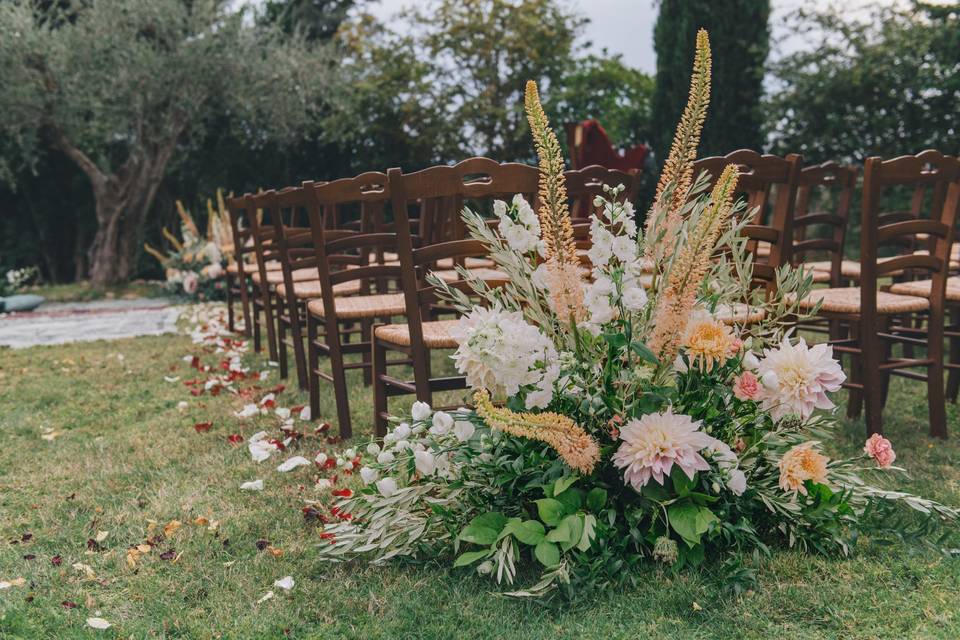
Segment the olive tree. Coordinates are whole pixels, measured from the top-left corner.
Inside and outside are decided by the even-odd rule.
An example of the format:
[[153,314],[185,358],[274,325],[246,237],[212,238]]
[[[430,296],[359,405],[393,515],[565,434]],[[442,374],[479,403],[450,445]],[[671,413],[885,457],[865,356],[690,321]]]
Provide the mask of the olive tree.
[[144,221],[177,147],[203,134],[205,124],[227,112],[232,123],[251,139],[294,138],[313,123],[316,105],[330,71],[326,53],[299,40],[257,25],[227,3],[214,0],[90,0],[84,3],[41,3],[11,0],[0,4],[0,138],[4,138],[0,174],[11,177],[16,163],[31,165],[46,151],[60,151],[81,169],[89,181],[95,203],[97,230],[89,251],[90,279],[96,287],[123,281],[131,275]]

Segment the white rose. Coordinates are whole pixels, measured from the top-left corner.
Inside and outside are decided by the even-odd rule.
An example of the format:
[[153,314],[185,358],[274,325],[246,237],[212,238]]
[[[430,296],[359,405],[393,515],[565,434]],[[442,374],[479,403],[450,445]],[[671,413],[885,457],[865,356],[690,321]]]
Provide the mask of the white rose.
[[393,432],[394,439],[398,441],[403,440],[409,437],[411,433],[411,429],[409,423],[402,423],[396,427]]
[[415,451],[414,456],[416,469],[422,474],[426,476],[432,475],[436,469],[436,461],[434,455],[429,451],[425,450],[423,451]]
[[429,405],[424,402],[417,401],[412,405],[411,414],[414,421],[423,421],[430,417],[432,411]]
[[396,452],[401,452],[409,448],[412,448],[408,440],[399,440],[393,447]]
[[368,445],[366,450],[368,454],[372,456],[376,456],[380,451],[380,447],[376,443],[372,442]]
[[376,481],[378,477],[378,472],[374,469],[365,466],[360,469],[360,475],[362,480],[365,485],[368,485]]
[[779,381],[777,374],[774,371],[770,370],[763,374],[761,379],[762,383],[767,389],[774,390],[778,387]]
[[454,433],[460,442],[466,442],[474,435],[475,427],[471,421],[456,421],[454,425]]
[[755,371],[759,366],[759,360],[753,352],[748,351],[744,357],[742,362],[744,370]]
[[501,200],[495,200],[493,204],[493,212],[499,219],[506,215],[507,211],[507,206],[505,202]]
[[376,485],[377,489],[384,497],[389,498],[393,496],[397,491],[398,487],[396,482],[393,478],[387,477],[380,480],[376,481]]
[[739,496],[743,494],[746,489],[746,480],[744,472],[739,469],[733,469],[730,473],[730,478],[727,482],[727,488],[736,495]]
[[432,422],[432,426],[430,429],[430,433],[437,436],[441,436],[447,434],[453,426],[454,420],[449,414],[441,411],[434,414]]
[[394,454],[389,451],[383,451],[378,454],[377,458],[377,462],[381,464],[388,464],[394,462],[395,458]]

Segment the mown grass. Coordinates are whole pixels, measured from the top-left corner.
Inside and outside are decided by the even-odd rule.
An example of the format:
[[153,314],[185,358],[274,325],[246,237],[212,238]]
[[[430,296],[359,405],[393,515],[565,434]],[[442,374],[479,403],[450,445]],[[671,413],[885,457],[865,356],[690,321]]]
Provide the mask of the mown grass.
[[[758,589],[738,598],[722,595],[711,571],[674,573],[647,568],[634,586],[583,599],[556,611],[494,595],[491,583],[451,569],[444,559],[417,566],[331,566],[316,561],[317,529],[302,518],[303,500],[318,497],[309,466],[285,475],[273,471],[282,455],[256,465],[244,446],[230,446],[225,437],[234,432],[248,436],[260,428],[232,416],[243,400],[230,396],[192,398],[181,383],[164,383],[163,375],[192,376],[183,356],[197,351],[186,337],[168,336],[0,352],[0,581],[23,577],[27,584],[0,591],[0,638],[524,638],[960,638],[960,561],[901,547],[886,548],[864,541],[853,559],[821,558],[780,550],[760,568]],[[895,383],[886,422],[902,463],[913,472],[907,488],[952,504],[960,504],[960,423],[956,406],[948,407],[955,438],[945,443],[927,439],[923,387],[914,382]],[[131,567],[125,562],[126,548],[156,534],[173,519],[184,526]],[[357,430],[369,433],[369,392],[355,376],[352,383]],[[835,448],[848,452],[862,446],[862,423],[845,423]],[[87,628],[86,619],[97,614],[114,625],[105,632]],[[291,574],[297,583],[289,594],[272,586],[274,579]],[[263,477],[263,492],[239,492],[240,482]],[[281,394],[282,405],[302,404],[304,395],[288,391]],[[99,530],[110,532],[97,552],[86,547]],[[216,533],[192,523],[198,516],[220,523]],[[209,433],[197,433],[192,425],[209,419],[215,423]],[[300,452],[310,458],[320,445],[308,438]],[[259,539],[282,551],[279,557],[256,547]],[[324,412],[332,414],[331,391],[324,389]],[[71,567],[75,562],[90,565],[93,578]],[[160,560],[159,553],[173,549],[175,560]],[[58,433],[51,442],[40,437],[48,428]],[[191,402],[185,414],[176,409],[180,400]],[[255,604],[270,589],[275,598]],[[274,372],[265,387],[278,383]]]
[[139,280],[107,288],[97,288],[87,281],[80,281],[72,283],[36,286],[27,288],[23,293],[33,293],[44,296],[50,302],[85,302],[103,299],[155,298],[169,295],[159,282]]

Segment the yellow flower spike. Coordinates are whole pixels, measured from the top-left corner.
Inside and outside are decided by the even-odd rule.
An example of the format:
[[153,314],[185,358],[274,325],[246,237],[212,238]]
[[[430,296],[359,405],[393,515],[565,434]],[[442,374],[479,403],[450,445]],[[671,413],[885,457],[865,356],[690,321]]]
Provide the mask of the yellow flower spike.
[[173,245],[176,251],[181,251],[183,247],[179,240],[171,233],[165,228],[163,228],[162,233],[167,240]]
[[654,329],[648,345],[660,358],[662,362],[672,363],[678,349],[696,300],[697,292],[704,277],[707,273],[724,224],[729,220],[733,205],[733,198],[739,178],[736,165],[727,165],[714,187],[710,197],[710,202],[690,234],[671,270],[667,286],[659,298],[655,312]]
[[539,160],[540,177],[539,184],[539,217],[547,267],[547,282],[555,312],[563,323],[582,320],[587,316],[583,301],[582,280],[570,216],[564,174],[564,163],[559,142],[542,107],[535,81],[527,81],[525,95],[525,107]]
[[474,395],[474,404],[478,415],[493,429],[505,432],[511,435],[541,441],[554,448],[568,466],[586,475],[590,474],[600,458],[599,444],[568,417],[551,412],[537,414],[529,413],[518,413],[506,408],[494,406],[487,390],[477,390]]
[[[662,231],[655,228],[662,220],[663,230],[655,245],[659,256],[668,257],[672,252],[675,235],[679,229],[681,212],[693,182],[693,163],[696,158],[700,137],[710,101],[711,61],[711,50],[707,30],[700,28],[696,38],[696,49],[688,101],[676,130],[669,154],[660,176],[653,205],[648,213],[646,232],[647,237],[653,238]],[[674,187],[667,203],[660,202],[667,188],[672,183]],[[658,207],[666,209],[655,213]],[[648,254],[648,258],[656,257]]]
[[181,201],[177,199],[176,203],[176,207],[179,215],[183,223],[186,227],[196,238],[200,238],[201,236],[197,227],[191,215],[186,210]]
[[169,259],[165,256],[158,250],[153,247],[148,243],[144,243],[144,250],[149,254],[159,261],[164,267]]

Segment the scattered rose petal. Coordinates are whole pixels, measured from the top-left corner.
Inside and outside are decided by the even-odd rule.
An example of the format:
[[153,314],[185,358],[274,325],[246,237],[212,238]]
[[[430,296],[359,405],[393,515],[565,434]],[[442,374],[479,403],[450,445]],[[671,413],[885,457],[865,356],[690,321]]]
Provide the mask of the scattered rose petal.
[[91,627],[96,629],[103,630],[110,628],[111,624],[106,620],[102,618],[96,617],[92,617],[87,619],[87,625]]
[[311,420],[311,410],[309,406],[307,406],[300,410],[299,416],[301,420],[306,421]]
[[276,415],[282,420],[287,420],[291,414],[291,409],[287,408],[280,407],[275,410]]
[[178,402],[177,407],[178,411],[182,413],[189,407],[189,404],[185,401],[182,401]]
[[90,566],[83,563],[75,563],[71,566],[76,570],[84,573],[87,578],[91,579],[95,579],[96,576],[93,570]]
[[260,604],[274,597],[274,593],[273,591],[269,591],[257,601],[257,604]]
[[263,490],[264,484],[262,479],[257,479],[259,480],[245,482],[240,485],[240,490],[254,491],[258,491]]
[[27,554],[23,555],[23,560],[31,561],[35,559],[36,558],[35,554]]
[[51,557],[51,564],[54,566],[61,566],[63,561],[62,556],[58,555]]
[[274,582],[274,586],[286,590],[284,591],[289,591],[293,588],[295,584],[294,579],[290,576],[286,576],[280,579],[279,579]]
[[203,433],[207,432],[212,428],[213,424],[210,420],[206,422],[200,422],[194,424],[194,429],[199,433]]
[[25,580],[23,577],[19,577],[9,580],[0,580],[0,590],[8,589],[12,587],[20,587],[25,584]]
[[227,437],[229,442],[233,444],[237,444],[243,441],[243,439],[242,435],[238,434],[232,434]]
[[73,609],[77,607],[78,605],[74,602],[67,600],[65,600],[61,602],[61,606],[66,609]]
[[284,462],[275,469],[279,472],[288,472],[298,467],[311,464],[308,460],[302,456],[294,456]]
[[260,411],[259,407],[255,404],[248,404],[240,411],[234,413],[238,418],[245,419],[257,415]]
[[348,488],[341,488],[343,489],[338,489],[331,492],[333,496],[350,498],[352,495],[352,491]]
[[168,383],[174,383],[179,381],[181,377],[177,376],[164,376],[164,380]]
[[169,550],[160,554],[159,558],[166,561],[174,559],[176,555],[175,549],[169,549]]
[[109,531],[100,531],[98,530],[96,534],[95,539],[98,543],[100,543],[106,540],[110,533]]

